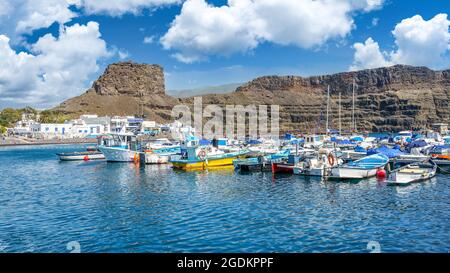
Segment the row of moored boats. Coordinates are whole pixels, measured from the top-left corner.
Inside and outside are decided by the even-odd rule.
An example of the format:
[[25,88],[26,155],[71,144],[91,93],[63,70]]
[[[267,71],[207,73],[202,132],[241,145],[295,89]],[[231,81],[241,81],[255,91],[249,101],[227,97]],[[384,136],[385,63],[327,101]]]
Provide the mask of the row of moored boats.
[[382,138],[355,135],[346,137],[338,135],[317,135],[297,137],[287,134],[284,139],[279,141],[265,140],[231,141],[225,138],[209,140],[199,139],[194,136],[187,136],[179,142],[162,139],[147,141],[139,140],[134,134],[110,134],[99,137],[99,145],[85,151],[58,154],[61,160],[106,160],[112,162],[130,162],[150,164],[171,164],[174,168],[184,170],[201,170],[213,168],[232,166],[239,172],[269,172],[322,177],[326,179],[363,179],[376,176],[390,184],[406,184],[426,180],[435,176],[438,170],[447,173],[450,169],[450,137],[443,137],[434,135],[430,138],[404,131],[394,137]]

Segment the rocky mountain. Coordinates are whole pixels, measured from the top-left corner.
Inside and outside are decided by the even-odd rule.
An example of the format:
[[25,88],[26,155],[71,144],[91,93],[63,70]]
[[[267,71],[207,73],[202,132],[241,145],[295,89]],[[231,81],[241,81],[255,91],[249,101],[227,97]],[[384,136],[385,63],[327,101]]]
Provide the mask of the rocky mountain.
[[232,83],[228,84],[211,86],[207,86],[196,88],[189,89],[173,90],[167,90],[166,93],[171,96],[173,96],[179,98],[183,98],[195,96],[199,96],[209,94],[221,94],[230,93],[243,84],[241,83]]
[[[235,91],[228,94],[212,94],[202,96],[204,105],[209,104],[228,105],[232,104],[249,105],[269,105],[274,104],[280,106],[280,128],[284,131],[296,131],[306,133],[323,132],[325,128],[327,86],[330,85],[330,125],[337,129],[339,125],[338,113],[339,105],[339,93],[341,97],[341,126],[343,131],[351,129],[352,103],[352,83],[355,82],[355,116],[358,130],[371,131],[396,131],[406,129],[418,130],[427,128],[434,122],[450,122],[450,70],[436,71],[423,67],[396,65],[396,66],[319,76],[308,77],[292,76],[267,76],[258,78],[238,87]],[[161,66],[124,62],[110,65],[102,75],[85,94],[65,101],[56,109],[68,113],[96,113],[101,115],[130,114],[139,114],[143,110],[148,117],[159,122],[171,121],[171,108],[177,104],[186,104],[192,106],[193,98],[175,98],[165,94],[163,72]]]

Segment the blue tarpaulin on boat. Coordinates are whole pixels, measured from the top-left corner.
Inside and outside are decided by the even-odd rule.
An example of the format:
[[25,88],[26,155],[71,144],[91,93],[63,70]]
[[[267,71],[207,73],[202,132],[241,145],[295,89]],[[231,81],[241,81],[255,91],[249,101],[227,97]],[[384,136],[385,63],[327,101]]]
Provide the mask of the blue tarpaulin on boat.
[[396,149],[392,149],[385,146],[381,146],[381,147],[374,149],[369,149],[367,152],[368,155],[370,155],[378,153],[385,155],[390,158],[394,158],[400,155],[401,155],[405,154],[401,151]]
[[364,138],[360,136],[354,136],[356,137],[352,137],[351,140],[356,142],[360,142],[364,141]]
[[356,152],[367,152],[367,150],[360,146],[356,146],[354,150]]
[[450,138],[446,138],[444,139],[445,143],[449,143],[450,145]]
[[289,133],[286,133],[284,138],[286,139],[284,140],[291,140],[293,137],[293,135]]
[[347,139],[339,140],[340,139],[336,140],[336,143],[339,145],[349,145],[354,144],[349,140]]
[[424,147],[428,145],[426,142],[427,141],[421,140],[418,140],[414,141],[408,144],[408,148],[411,148]]
[[290,141],[290,143],[296,145],[294,144],[299,144],[304,142],[304,139],[294,139]]
[[206,145],[210,145],[211,143],[211,141],[206,139],[202,139],[199,141],[199,145],[203,145],[202,146]]
[[249,140],[247,143],[251,145],[262,144],[262,142],[258,140]]

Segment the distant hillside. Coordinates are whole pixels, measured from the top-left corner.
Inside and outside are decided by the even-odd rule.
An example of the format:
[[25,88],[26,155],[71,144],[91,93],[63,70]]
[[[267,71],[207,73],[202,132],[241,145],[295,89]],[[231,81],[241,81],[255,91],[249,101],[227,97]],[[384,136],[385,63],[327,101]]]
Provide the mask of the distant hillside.
[[179,98],[183,98],[195,96],[199,96],[209,94],[221,94],[230,93],[236,90],[236,88],[237,88],[243,84],[241,83],[232,83],[228,84],[213,86],[209,86],[197,88],[190,89],[174,90],[167,90],[166,93],[171,96]]
[[[342,111],[341,118],[343,130],[349,130],[351,122],[352,92],[352,81],[356,82],[355,113],[358,129],[366,131],[397,131],[405,129],[417,130],[427,128],[434,122],[450,122],[450,70],[436,71],[423,67],[396,65],[396,66],[311,77],[289,76],[270,76],[260,77],[238,87],[232,93],[203,95],[203,104],[216,104],[220,105],[235,104],[248,105],[275,104],[280,106],[280,127],[282,131],[297,131],[306,133],[323,132],[325,128],[326,98],[326,88],[330,85],[331,102],[330,121],[331,127],[338,128],[338,98],[340,93],[342,98]],[[194,96],[203,92],[207,93],[232,90],[234,85],[226,85],[215,88],[205,88],[175,92],[167,95],[164,90],[164,75],[160,66],[126,62],[111,64],[100,78],[94,82],[91,88],[84,94],[66,101],[55,109],[67,113],[95,113],[101,115],[127,115],[139,114],[143,106],[146,116],[161,123],[171,121],[172,106],[183,103],[192,106]]]

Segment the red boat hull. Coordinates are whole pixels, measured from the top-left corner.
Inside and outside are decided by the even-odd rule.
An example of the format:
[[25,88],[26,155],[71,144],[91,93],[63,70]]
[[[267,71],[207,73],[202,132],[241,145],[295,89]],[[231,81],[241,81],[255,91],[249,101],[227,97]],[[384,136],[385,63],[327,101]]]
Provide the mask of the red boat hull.
[[293,164],[283,163],[272,163],[272,173],[286,173],[293,174],[294,165]]

